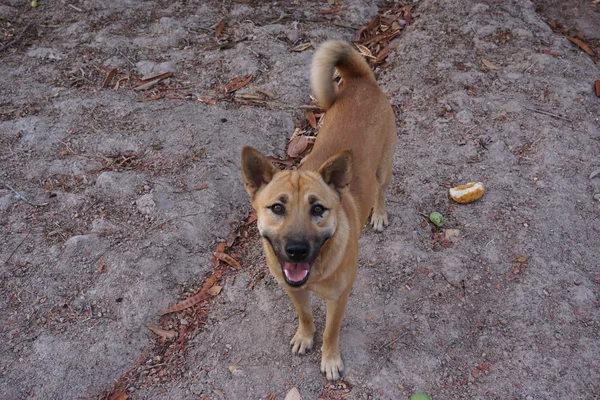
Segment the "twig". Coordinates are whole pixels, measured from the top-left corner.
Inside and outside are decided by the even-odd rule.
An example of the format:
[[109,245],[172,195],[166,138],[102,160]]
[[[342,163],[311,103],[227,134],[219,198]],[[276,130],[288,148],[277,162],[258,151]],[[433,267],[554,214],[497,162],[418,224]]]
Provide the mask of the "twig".
[[408,334],[408,331],[405,331],[404,333],[398,336],[398,337],[387,343],[386,343],[378,348],[378,350],[380,350],[393,344]]
[[17,197],[25,202],[30,205],[36,207],[40,207],[48,205],[49,203],[36,204],[30,201],[8,184],[4,182],[4,186],[14,192]]
[[538,60],[535,60],[532,64],[523,71],[523,73],[525,73],[531,69],[531,68],[537,64]]
[[32,25],[31,21],[30,23],[27,24],[27,25],[19,35],[14,39],[1,47],[0,48],[0,52],[4,51],[5,50],[9,47],[15,44],[21,40]]
[[463,290],[463,288],[449,281],[445,275],[441,272],[440,273],[441,275],[446,281],[448,283],[455,288],[461,290]]
[[526,109],[535,112],[545,115],[551,116],[556,118],[564,120],[570,122],[572,122],[569,118],[565,117],[555,114],[541,110],[536,108],[524,107]]
[[24,242],[28,237],[30,233],[28,231],[26,235],[13,251],[6,260],[7,261],[3,261],[6,266],[12,257]]
[[81,12],[83,12],[83,10],[77,7],[72,4],[69,4],[67,5],[76,11]]

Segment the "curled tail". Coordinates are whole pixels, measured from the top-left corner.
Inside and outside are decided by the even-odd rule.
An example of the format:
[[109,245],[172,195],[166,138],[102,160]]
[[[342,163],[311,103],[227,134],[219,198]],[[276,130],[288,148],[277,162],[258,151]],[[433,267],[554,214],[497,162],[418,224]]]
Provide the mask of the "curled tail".
[[332,106],[336,98],[334,84],[332,79],[335,67],[337,68],[343,80],[347,82],[352,78],[363,77],[367,79],[375,80],[372,70],[362,56],[346,42],[330,40],[324,43],[319,47],[313,59],[311,74],[311,87],[314,95],[326,111]]

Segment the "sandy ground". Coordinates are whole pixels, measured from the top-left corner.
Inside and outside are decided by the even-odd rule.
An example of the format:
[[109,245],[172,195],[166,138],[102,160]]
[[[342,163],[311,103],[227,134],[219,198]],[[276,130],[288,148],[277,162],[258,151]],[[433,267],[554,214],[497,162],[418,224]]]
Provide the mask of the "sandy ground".
[[[24,1],[6,0],[0,6],[0,42],[18,41],[0,53],[0,278],[0,397],[4,399],[283,399],[294,386],[304,399],[406,399],[415,391],[427,392],[435,399],[600,399],[600,261],[600,173],[600,101],[591,87],[600,76],[597,54],[589,56],[548,23],[554,19],[595,46],[600,38],[600,7],[591,0],[564,2],[547,0],[419,1],[401,35],[392,41],[387,63],[377,68],[378,81],[398,113],[398,142],[389,197],[390,227],[380,235],[365,229],[361,241],[359,273],[342,330],[341,345],[346,367],[344,381],[328,385],[318,370],[325,306],[316,299],[317,332],[315,350],[302,357],[292,356],[288,344],[297,324],[290,300],[266,272],[256,229],[246,221],[251,210],[239,173],[239,153],[246,144],[283,159],[296,120],[305,125],[303,105],[309,105],[308,70],[314,50],[292,51],[298,45],[333,38],[353,41],[356,30],[377,15],[379,5],[398,7],[399,3],[347,0],[339,13],[319,13],[338,6],[324,1],[40,1],[36,9]],[[483,181],[488,189],[482,200],[469,205],[456,205],[447,198],[447,188],[470,181]],[[212,283],[223,288],[192,308],[160,318],[156,314]],[[242,265],[240,270],[211,262],[212,254],[223,240],[232,244],[225,250]],[[147,90],[133,90],[140,78],[165,72],[174,74]],[[436,229],[422,217],[435,209],[445,214],[445,228]],[[251,81],[232,95],[219,90],[238,77],[237,84],[250,75]],[[150,324],[162,327],[176,337],[164,339],[147,329]],[[113,67],[118,74],[105,80]]]

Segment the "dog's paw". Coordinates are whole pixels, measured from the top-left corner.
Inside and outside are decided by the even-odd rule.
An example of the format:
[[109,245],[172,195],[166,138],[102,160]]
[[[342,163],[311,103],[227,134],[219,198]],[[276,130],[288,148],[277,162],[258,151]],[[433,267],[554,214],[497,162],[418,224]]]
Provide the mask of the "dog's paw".
[[314,334],[309,334],[302,332],[298,330],[292,339],[290,343],[292,347],[292,353],[300,355],[304,354],[313,347],[313,338]]
[[331,357],[327,357],[323,356],[321,363],[321,372],[326,375],[327,380],[332,381],[339,380],[344,369],[344,364],[342,360],[340,355]]
[[371,222],[373,229],[377,232],[383,232],[383,231],[388,224],[388,218],[387,213],[381,214],[376,214],[374,212],[371,218]]

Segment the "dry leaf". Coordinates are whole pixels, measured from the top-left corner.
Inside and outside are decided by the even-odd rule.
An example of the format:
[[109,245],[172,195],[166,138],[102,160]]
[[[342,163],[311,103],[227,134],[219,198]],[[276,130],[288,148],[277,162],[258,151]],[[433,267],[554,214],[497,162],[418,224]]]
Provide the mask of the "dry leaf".
[[206,104],[213,105],[217,103],[217,99],[215,98],[198,98],[198,101],[202,102]]
[[238,261],[234,259],[234,258],[227,254],[222,252],[215,252],[214,255],[218,260],[226,262],[229,265],[235,268],[236,269],[241,270],[242,268]]
[[150,90],[148,89],[150,89],[158,83],[161,79],[160,78],[156,78],[158,79],[151,80],[144,83],[139,84],[132,90],[136,91]]
[[452,241],[453,238],[459,236],[460,232],[460,230],[456,229],[445,229],[444,233],[446,241],[447,240]]
[[522,264],[527,262],[528,261],[527,257],[522,257],[524,256],[517,255],[516,259],[518,263],[521,263]]
[[292,166],[294,165],[296,161],[292,158],[289,158],[283,159],[271,156],[266,156],[267,160],[268,160],[272,163],[277,163],[288,166]]
[[164,339],[171,339],[175,338],[178,334],[174,331],[170,330],[165,330],[154,325],[151,324],[147,326],[150,330]]
[[314,113],[312,111],[306,110],[304,113],[304,115],[307,120],[312,128],[315,129],[317,126],[316,118]]
[[328,14],[331,14],[336,13],[342,10],[343,8],[344,7],[340,6],[332,9],[323,10],[318,13],[322,15]]
[[197,294],[179,303],[172,307],[157,314],[157,315],[161,316],[167,314],[179,311],[190,307],[196,304],[201,301],[205,300],[208,296],[208,290],[216,283],[218,279],[221,275],[221,271],[215,271],[205,282]]
[[140,83],[136,86],[140,86],[141,83],[157,80],[155,79],[161,80],[172,77],[174,73],[170,72],[166,72],[164,73],[156,74],[148,76],[145,76],[140,79]]
[[240,89],[247,85],[253,78],[253,75],[249,75],[245,77],[240,77],[234,78],[231,82],[227,84],[224,88],[225,93],[231,93]]
[[225,18],[222,18],[219,22],[216,29],[215,34],[215,38],[218,39],[221,35],[225,26],[226,21]]
[[299,136],[295,136],[290,142],[288,146],[287,152],[289,156],[295,158],[300,157],[302,153],[306,150],[309,142],[307,137],[303,135]]
[[361,54],[366,57],[375,59],[371,52],[366,46],[359,44],[355,44]]
[[109,400],[126,400],[130,397],[128,395],[123,392],[119,392],[117,393],[116,393],[112,396],[111,396]]
[[117,73],[117,69],[116,68],[112,68],[108,73],[102,85],[102,88],[105,88],[109,86],[112,80]]
[[389,47],[385,46],[377,55],[376,60],[378,63],[383,61],[388,56],[390,51]]
[[492,70],[497,70],[501,69],[486,59],[482,58],[481,60],[483,64],[487,67]]
[[600,97],[600,80],[596,80],[595,83],[595,91],[597,96]]
[[213,285],[208,291],[209,294],[213,296],[217,296],[222,290],[222,286],[218,285]]
[[589,55],[591,56],[595,55],[594,51],[583,41],[580,39],[576,38],[572,36],[567,36],[567,39],[578,46],[585,52]]
[[292,51],[297,52],[301,52],[313,47],[312,43],[308,42],[309,43],[305,43],[298,45],[293,48],[292,47]]

